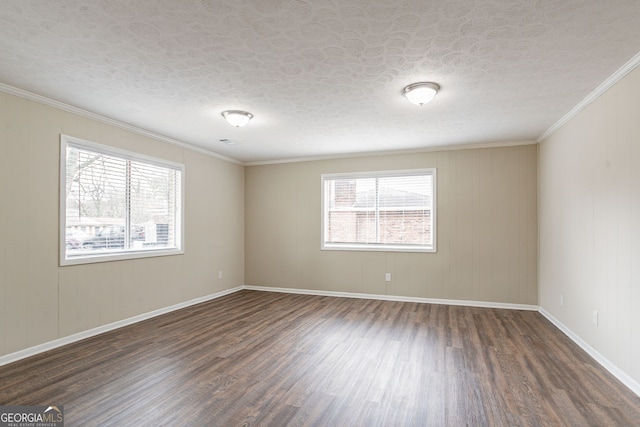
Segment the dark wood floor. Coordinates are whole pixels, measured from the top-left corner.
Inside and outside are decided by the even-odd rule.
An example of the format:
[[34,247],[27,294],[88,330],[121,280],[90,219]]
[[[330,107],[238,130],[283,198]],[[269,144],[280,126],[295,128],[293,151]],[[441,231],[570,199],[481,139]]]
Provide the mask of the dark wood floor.
[[0,367],[0,405],[64,405],[67,426],[307,426],[547,426],[631,426],[640,424],[640,400],[538,313],[533,312],[243,291],[152,319]]

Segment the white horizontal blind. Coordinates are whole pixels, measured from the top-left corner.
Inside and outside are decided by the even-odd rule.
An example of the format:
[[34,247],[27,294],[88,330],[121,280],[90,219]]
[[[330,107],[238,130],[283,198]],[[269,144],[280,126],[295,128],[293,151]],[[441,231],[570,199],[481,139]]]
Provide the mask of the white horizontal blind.
[[76,142],[69,137],[63,137],[64,166],[64,195],[60,195],[64,208],[64,260],[70,260],[113,255],[136,254],[181,249],[182,173],[181,165],[161,161],[87,142]]
[[419,170],[323,175],[324,201],[323,248],[329,249],[435,250],[434,209],[434,188],[435,170],[431,169]]
[[180,186],[179,181],[178,171],[144,163],[131,161],[130,166],[131,185],[130,190],[130,218],[132,234],[132,242],[136,240],[144,240],[145,244],[157,247],[173,247],[177,246],[176,237],[176,212]]

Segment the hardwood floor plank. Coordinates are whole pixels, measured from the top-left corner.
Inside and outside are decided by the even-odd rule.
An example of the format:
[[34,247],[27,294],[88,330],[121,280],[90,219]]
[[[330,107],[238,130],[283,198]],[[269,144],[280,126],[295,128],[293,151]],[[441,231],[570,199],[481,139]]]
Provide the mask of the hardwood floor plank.
[[447,426],[470,425],[491,426],[640,425],[640,400],[538,313],[532,312],[399,302],[243,291],[176,311],[0,367],[0,403],[29,405],[64,404],[67,426],[190,425],[234,426]]

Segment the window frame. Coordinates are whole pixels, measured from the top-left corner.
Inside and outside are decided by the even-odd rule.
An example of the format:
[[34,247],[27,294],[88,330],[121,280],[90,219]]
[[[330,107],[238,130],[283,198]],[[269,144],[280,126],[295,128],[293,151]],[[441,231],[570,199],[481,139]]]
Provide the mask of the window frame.
[[[419,169],[392,170],[337,173],[321,174],[320,186],[321,190],[321,250],[358,251],[412,252],[437,253],[437,177],[436,168],[421,168]],[[328,222],[327,219],[328,210],[326,204],[325,182],[328,180],[343,179],[383,178],[388,177],[411,176],[413,175],[431,175],[432,179],[431,224],[431,238],[432,244],[429,246],[418,246],[378,243],[328,243],[325,237],[327,233]]]
[[[62,134],[60,138],[60,154],[59,207],[59,266],[65,266],[134,259],[176,255],[184,254],[185,217],[184,213],[185,203],[185,165],[183,164],[153,157],[130,151]],[[67,170],[66,163],[68,147],[74,147],[124,159],[180,171],[180,195],[176,198],[179,205],[176,210],[176,217],[179,223],[175,231],[178,235],[175,237],[176,247],[168,248],[124,250],[110,253],[85,254],[68,258],[66,246],[66,227],[67,223],[66,210],[66,174]]]

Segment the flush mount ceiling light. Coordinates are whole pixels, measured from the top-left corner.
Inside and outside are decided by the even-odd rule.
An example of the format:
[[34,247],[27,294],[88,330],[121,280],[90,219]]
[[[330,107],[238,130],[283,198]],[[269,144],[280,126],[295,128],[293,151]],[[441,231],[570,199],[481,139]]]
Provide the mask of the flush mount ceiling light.
[[250,113],[245,111],[237,110],[225,110],[221,114],[229,124],[235,127],[241,127],[246,125],[254,116]]
[[405,87],[402,92],[404,96],[406,96],[408,100],[414,104],[421,106],[431,101],[436,95],[440,88],[438,84],[430,82],[422,82],[418,83],[411,84]]

